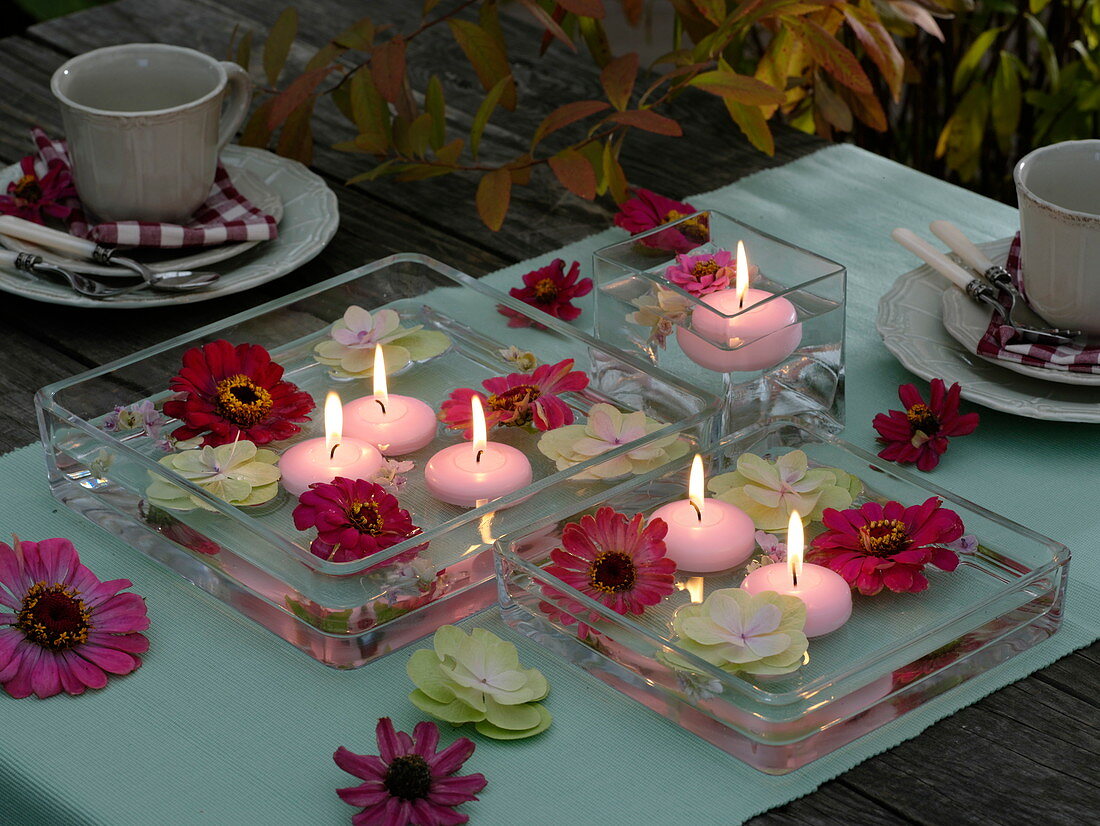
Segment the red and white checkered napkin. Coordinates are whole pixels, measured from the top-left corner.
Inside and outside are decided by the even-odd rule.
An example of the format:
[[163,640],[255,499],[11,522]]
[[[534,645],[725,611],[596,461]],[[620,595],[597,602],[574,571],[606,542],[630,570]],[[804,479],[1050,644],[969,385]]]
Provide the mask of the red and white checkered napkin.
[[[235,188],[224,166],[219,163],[209,196],[186,224],[134,221],[119,221],[90,224],[83,220],[83,213],[69,225],[69,233],[111,246],[168,248],[217,245],[228,242],[263,241],[276,239],[278,232],[275,218],[257,208]],[[40,128],[33,128],[32,133],[39,158],[46,164],[56,159],[68,167],[67,143],[50,139]]]
[[[1100,374],[1100,346],[1089,346],[1085,347],[1069,345],[1055,346],[1031,343],[1020,339],[1013,328],[999,324],[1000,317],[993,313],[989,326],[979,342],[977,351],[980,355],[1057,371]],[[1027,295],[1021,274],[1020,237],[1018,232],[1011,245],[1005,267],[1012,276],[1013,282],[1023,295]],[[1009,301],[1003,295],[1000,299],[1007,309]]]

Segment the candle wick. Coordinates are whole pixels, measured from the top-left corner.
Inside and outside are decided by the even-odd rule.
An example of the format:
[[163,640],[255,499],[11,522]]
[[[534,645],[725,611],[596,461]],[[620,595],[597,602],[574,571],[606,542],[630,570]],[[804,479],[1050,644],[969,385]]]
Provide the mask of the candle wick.
[[743,309],[744,307],[744,294],[743,292],[739,298],[739,309]]
[[798,575],[796,571],[792,570],[792,578],[793,586],[796,587],[798,586]]
[[334,460],[334,455],[340,443],[336,443],[332,448],[330,452],[330,461]]
[[482,454],[486,451],[483,449],[479,449],[476,454],[475,461],[476,463],[480,463]]
[[376,403],[378,403],[382,411],[383,415],[386,415],[387,411],[386,410],[385,404],[379,399],[375,398]]
[[702,516],[701,509],[697,503],[693,500],[689,500],[689,502],[696,512],[698,521],[702,522]]

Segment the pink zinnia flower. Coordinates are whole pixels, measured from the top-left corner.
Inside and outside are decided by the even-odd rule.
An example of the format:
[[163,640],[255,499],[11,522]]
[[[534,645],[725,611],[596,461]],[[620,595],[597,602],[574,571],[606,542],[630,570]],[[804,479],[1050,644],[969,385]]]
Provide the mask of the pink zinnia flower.
[[45,223],[46,216],[68,222],[76,210],[73,205],[77,196],[70,171],[59,159],[51,162],[37,161],[34,155],[22,157],[20,164],[22,174],[20,178],[8,184],[6,195],[0,195],[0,214],[12,215],[41,224]]
[[138,655],[148,650],[148,639],[138,632],[150,627],[144,600],[135,593],[119,593],[133,583],[124,579],[101,582],[81,561],[71,541],[56,537],[36,542],[15,540],[15,548],[0,542],[0,684],[15,699],[34,694],[43,699],[64,691],[73,695],[104,687],[110,675],[128,675],[142,664]]
[[558,395],[567,392],[580,392],[588,386],[589,378],[583,371],[573,371],[574,359],[566,359],[556,364],[539,366],[530,374],[516,373],[484,380],[482,384],[486,393],[480,393],[470,388],[458,388],[442,403],[440,418],[448,428],[463,430],[467,439],[472,436],[471,400],[474,395],[482,396],[487,428],[498,426],[524,426],[532,422],[539,431],[547,431],[574,423],[574,412]]
[[475,744],[467,738],[460,738],[438,754],[439,730],[434,722],[420,722],[415,726],[412,738],[406,732],[397,732],[389,718],[380,718],[376,731],[379,755],[358,755],[341,746],[334,754],[334,760],[341,769],[365,781],[362,785],[336,790],[342,801],[364,809],[351,820],[357,826],[452,826],[468,822],[468,815],[454,811],[459,804],[477,800],[476,794],[487,785],[483,774],[457,775],[458,771],[475,750]]
[[[361,559],[389,548],[422,532],[414,523],[408,511],[400,508],[397,498],[379,484],[364,480],[337,477],[330,483],[314,483],[301,495],[292,515],[295,526],[300,532],[316,527],[318,534],[309,547],[314,555],[332,562],[347,562]],[[380,566],[411,561],[428,543],[424,543],[365,571],[370,571]]]
[[260,345],[242,344],[235,347],[225,340],[217,340],[189,350],[184,354],[181,371],[170,380],[169,387],[182,395],[163,404],[164,413],[183,422],[172,434],[177,440],[186,440],[205,433],[203,445],[215,446],[230,443],[239,438],[261,445],[288,438],[301,430],[295,422],[308,421],[315,404],[311,396],[283,378],[283,367],[272,360],[267,350]]
[[979,423],[979,415],[973,412],[964,414],[959,413],[961,387],[957,382],[945,391],[945,384],[940,378],[932,379],[930,401],[926,404],[914,384],[900,385],[898,395],[906,411],[893,410],[875,415],[873,426],[879,434],[879,442],[887,445],[878,455],[884,459],[905,464],[915,463],[920,471],[930,471],[938,465],[940,456],[947,451],[949,438],[973,433]]
[[[666,556],[665,537],[668,525],[660,518],[647,522],[642,514],[637,514],[631,519],[609,507],[603,507],[594,515],[586,515],[577,523],[567,523],[562,533],[561,546],[551,552],[551,563],[544,570],[587,596],[601,602],[620,614],[640,614],[674,590],[675,563]],[[542,604],[544,609],[554,618],[566,624],[579,623],[579,636],[586,637],[590,629],[576,618],[586,613],[583,606],[555,588],[543,586],[544,594],[559,605]]]
[[[524,286],[509,289],[510,295],[554,317],[567,321],[574,321],[583,311],[571,302],[575,299],[585,296],[591,291],[593,284],[591,277],[578,280],[580,264],[574,260],[567,274],[563,259],[557,258],[546,266],[527,273],[522,277]],[[526,316],[513,309],[500,305],[498,311],[509,318],[508,327],[526,327],[535,324]]]
[[813,539],[806,561],[825,566],[837,572],[852,586],[865,595],[875,595],[885,587],[894,592],[917,592],[925,590],[929,584],[922,572],[928,563],[946,571],[954,571],[960,561],[955,552],[943,546],[960,538],[964,530],[963,523],[954,511],[941,507],[941,500],[932,496],[922,504],[906,508],[895,500],[882,505],[874,501],[842,512],[831,508],[824,510],[822,521],[829,530]]
[[[693,214],[698,211],[690,203],[676,201],[643,188],[636,188],[632,190],[633,197],[622,203],[614,219],[615,224],[635,235]],[[708,222],[704,215],[698,218],[686,221],[676,227],[647,237],[644,242],[648,247],[675,252],[687,252],[709,240]]]
[[695,255],[678,254],[676,264],[666,268],[665,278],[671,283],[698,297],[729,288],[734,283],[736,276],[736,264],[732,254],[727,250],[720,250],[714,253]]

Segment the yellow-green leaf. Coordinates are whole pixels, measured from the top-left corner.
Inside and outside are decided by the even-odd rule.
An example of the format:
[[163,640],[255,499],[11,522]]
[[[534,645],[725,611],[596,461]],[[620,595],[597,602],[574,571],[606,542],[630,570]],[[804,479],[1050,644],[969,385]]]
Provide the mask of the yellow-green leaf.
[[253,38],[253,31],[247,31],[238,44],[236,51],[235,62],[247,71],[249,70],[251,59],[251,53]]
[[456,163],[464,147],[464,140],[461,138],[457,138],[435,150],[435,155],[438,160],[444,163],[452,165]]
[[470,139],[471,155],[477,159],[480,143],[484,129],[500,101],[505,89],[512,80],[509,76],[501,79],[489,92],[479,106],[471,127]]
[[601,68],[607,65],[613,57],[610,45],[605,29],[598,19],[594,19],[590,17],[578,17],[578,24],[581,34],[596,64]]
[[1001,28],[997,27],[981,33],[973,42],[963,55],[957,65],[953,82],[953,92],[957,94],[961,93],[975,75],[984,56],[1001,32]]
[[1049,4],[1051,0],[1029,0],[1029,9],[1032,14],[1037,14],[1043,10]]
[[389,174],[395,174],[407,165],[394,159],[389,159],[369,170],[363,173],[358,174],[347,180],[345,184],[349,186],[365,181],[371,181]]
[[484,89],[490,91],[503,80],[507,80],[500,98],[500,104],[510,111],[516,107],[516,91],[503,41],[499,39],[477,24],[465,20],[449,19],[448,23],[453,35],[473,67]]
[[499,168],[488,172],[480,179],[476,195],[476,204],[479,215],[487,227],[494,231],[498,231],[502,225],[509,207],[512,182],[510,172],[504,168]]
[[447,167],[433,164],[421,163],[413,163],[406,166],[407,167],[395,176],[395,180],[402,182],[418,181],[450,174],[454,170]]
[[766,119],[760,107],[747,105],[727,97],[722,98],[731,117],[755,148],[773,157],[775,153],[774,138],[767,123]]
[[533,0],[519,0],[520,4],[525,8],[546,31],[550,36],[557,39],[567,46],[572,51],[576,51],[576,45],[560,25],[550,14]]
[[601,82],[608,99],[615,108],[621,111],[625,110],[629,104],[637,76],[639,64],[639,58],[637,53],[630,53],[616,58],[607,64],[601,71]]
[[594,200],[596,192],[596,178],[594,170],[586,157],[576,150],[570,147],[549,158],[548,162],[559,182],[574,194],[587,200]]
[[591,141],[582,145],[578,151],[587,159],[593,170],[596,181],[596,194],[601,196],[605,194],[608,188],[608,184],[604,169],[604,148],[596,141]]
[[443,88],[438,76],[432,75],[426,88],[424,106],[425,112],[431,116],[432,129],[430,137],[430,146],[437,151],[445,142],[446,120],[444,95]]
[[421,113],[409,126],[408,135],[409,145],[413,155],[423,157],[426,153],[430,144],[430,136],[432,129],[432,117],[427,113]]
[[813,87],[814,105],[819,114],[833,127],[844,132],[851,131],[853,124],[853,117],[850,107],[829,86],[820,75],[817,75]]
[[784,17],[784,22],[804,44],[817,63],[823,67],[839,82],[860,93],[870,93],[873,88],[868,77],[853,54],[830,33],[812,20]]
[[757,106],[782,104],[785,100],[784,92],[755,78],[735,73],[731,71],[715,70],[697,75],[688,84],[713,94],[745,104]]
[[263,50],[263,65],[266,77],[271,86],[275,85],[288,57],[291,46],[296,36],[298,27],[298,11],[293,7],[288,7],[281,13],[272,27],[265,42]]
[[532,149],[548,135],[571,124],[590,116],[611,108],[609,104],[603,101],[593,100],[581,100],[562,105],[546,116],[537,129],[533,137],[531,147]]
[[1000,146],[1006,152],[1010,150],[1012,138],[1016,135],[1020,121],[1022,105],[1022,94],[1017,64],[1009,53],[1001,51],[997,69],[993,79],[991,99],[991,110],[993,130]]
[[610,116],[609,120],[621,124],[638,128],[653,133],[667,136],[678,137],[682,135],[682,128],[676,121],[651,110],[630,110],[623,112],[616,112]]
[[603,163],[608,189],[616,203],[622,203],[628,197],[628,187],[626,178],[617,156],[617,151],[609,141],[604,148]]
[[351,25],[335,38],[335,44],[344,49],[363,51],[371,48],[377,30],[370,17],[363,17]]
[[261,104],[253,113],[245,124],[240,137],[240,145],[265,148],[271,140],[272,131],[268,126],[268,119],[274,100],[270,99]]
[[725,19],[726,13],[726,0],[691,0],[692,4],[699,13],[709,22],[717,26],[721,25]]
[[356,141],[363,149],[382,155],[389,149],[392,140],[391,115],[388,107],[375,86],[369,68],[365,66],[357,70],[349,81],[350,91],[350,103],[354,121],[360,133]]

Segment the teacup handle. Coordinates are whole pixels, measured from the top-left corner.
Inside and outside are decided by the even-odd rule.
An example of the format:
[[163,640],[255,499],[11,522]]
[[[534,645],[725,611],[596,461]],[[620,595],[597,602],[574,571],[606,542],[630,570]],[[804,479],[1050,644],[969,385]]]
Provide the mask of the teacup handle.
[[218,152],[234,137],[248,113],[252,91],[252,82],[247,72],[236,63],[221,60],[220,65],[224,68],[227,78],[227,90],[220,122],[218,142]]

